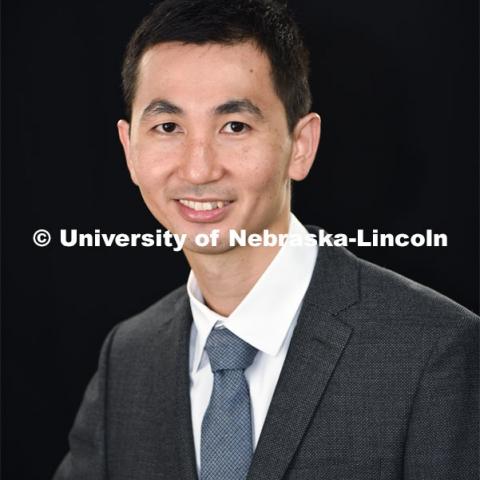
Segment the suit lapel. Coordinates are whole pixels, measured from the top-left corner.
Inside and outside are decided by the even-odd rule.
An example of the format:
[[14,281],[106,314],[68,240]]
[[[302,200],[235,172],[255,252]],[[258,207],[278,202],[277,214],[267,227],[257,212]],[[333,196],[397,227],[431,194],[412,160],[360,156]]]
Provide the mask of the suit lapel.
[[190,305],[186,294],[177,304],[176,318],[178,329],[176,355],[176,366],[175,370],[177,379],[175,388],[176,418],[177,433],[176,440],[178,456],[179,471],[181,472],[181,478],[185,480],[197,480],[197,475],[191,416],[190,393],[189,360],[189,342],[192,319]]
[[328,247],[320,249],[311,282],[306,294],[280,377],[265,421],[248,476],[248,480],[281,480],[303,437],[310,421],[318,405],[352,332],[351,327],[341,322],[337,314],[358,301],[358,268],[354,257],[345,250]]
[[[192,318],[187,294],[184,292],[177,301],[171,313],[171,318],[163,323],[155,338],[151,355],[152,381],[154,386],[149,399],[150,420],[144,429],[152,433],[144,464],[156,466],[148,472],[155,472],[155,476],[161,472],[160,478],[180,478],[184,480],[197,480],[195,457],[190,408],[189,379],[189,341]],[[145,478],[154,478],[143,474]]]

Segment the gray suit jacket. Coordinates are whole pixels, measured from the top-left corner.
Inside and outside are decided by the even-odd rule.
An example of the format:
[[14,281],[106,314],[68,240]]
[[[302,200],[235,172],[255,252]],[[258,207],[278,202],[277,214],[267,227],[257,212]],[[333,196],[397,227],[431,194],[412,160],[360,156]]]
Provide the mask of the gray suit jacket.
[[[372,480],[478,480],[479,442],[479,371],[479,319],[469,311],[437,293],[389,271],[357,258],[342,248],[320,248],[317,263],[253,459],[248,480]],[[54,476],[54,480],[193,480],[197,479],[189,402],[189,334],[192,318],[185,287],[181,287],[140,314],[116,326],[106,339],[101,353],[98,370],[88,387],[70,435],[70,450]]]

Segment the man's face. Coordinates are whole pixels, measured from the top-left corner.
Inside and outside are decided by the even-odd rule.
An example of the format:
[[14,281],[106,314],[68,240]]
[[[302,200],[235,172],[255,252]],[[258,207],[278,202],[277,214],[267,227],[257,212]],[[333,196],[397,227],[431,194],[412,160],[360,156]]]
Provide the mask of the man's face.
[[212,249],[217,252],[226,250],[229,229],[245,229],[248,233],[262,232],[264,228],[277,233],[287,231],[290,205],[290,178],[295,178],[296,172],[290,172],[296,137],[289,134],[284,106],[274,90],[268,57],[249,41],[229,46],[215,44],[195,45],[173,42],[158,45],[146,51],[140,62],[136,94],[133,102],[130,133],[126,122],[119,121],[119,131],[132,179],[139,187],[145,203],[158,221],[173,233],[188,234],[187,249],[205,251],[193,243],[194,235],[220,229],[220,248]]

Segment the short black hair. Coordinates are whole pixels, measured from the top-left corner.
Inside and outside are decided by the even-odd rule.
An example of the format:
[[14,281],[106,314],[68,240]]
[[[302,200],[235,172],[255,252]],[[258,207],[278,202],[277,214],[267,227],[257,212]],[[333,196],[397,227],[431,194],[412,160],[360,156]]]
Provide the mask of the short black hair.
[[290,132],[292,132],[298,120],[311,110],[311,94],[308,81],[309,67],[309,53],[303,42],[298,26],[284,3],[277,0],[163,0],[143,20],[130,39],[125,54],[122,71],[123,91],[127,117],[131,119],[131,110],[137,87],[138,65],[144,53],[150,48],[160,43],[175,42],[200,45],[209,43],[230,44],[252,41],[268,56],[271,64],[273,85],[285,108]]

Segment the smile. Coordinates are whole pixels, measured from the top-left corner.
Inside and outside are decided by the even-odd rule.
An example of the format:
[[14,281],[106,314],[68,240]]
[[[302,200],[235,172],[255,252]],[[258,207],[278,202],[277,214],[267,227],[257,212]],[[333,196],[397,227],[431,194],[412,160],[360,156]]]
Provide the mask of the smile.
[[220,209],[232,202],[223,200],[215,201],[201,201],[203,202],[189,200],[185,199],[179,199],[178,202],[187,207],[196,211],[208,211],[216,209]]
[[186,221],[196,223],[216,223],[222,221],[230,213],[234,200],[219,200],[211,198],[207,200],[199,201],[196,199],[189,199],[181,198],[176,201],[177,208],[180,214]]

